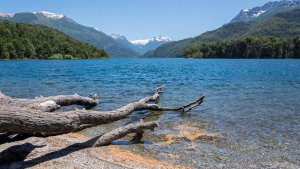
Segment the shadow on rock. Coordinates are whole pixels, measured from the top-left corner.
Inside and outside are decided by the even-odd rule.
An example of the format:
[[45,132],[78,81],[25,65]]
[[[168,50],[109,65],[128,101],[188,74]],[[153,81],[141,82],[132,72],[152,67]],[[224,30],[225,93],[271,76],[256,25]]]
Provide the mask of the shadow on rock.
[[13,146],[5,150],[0,153],[0,167],[4,165],[8,165],[14,162],[20,161],[24,161],[29,154],[36,148],[42,147],[44,146],[37,146],[30,143],[25,143],[25,144]]

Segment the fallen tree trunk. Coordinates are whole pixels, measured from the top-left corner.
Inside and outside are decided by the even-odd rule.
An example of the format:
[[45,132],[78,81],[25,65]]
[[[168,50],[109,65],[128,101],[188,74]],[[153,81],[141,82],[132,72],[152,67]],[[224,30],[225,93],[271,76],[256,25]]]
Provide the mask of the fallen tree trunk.
[[[163,87],[159,87],[155,92],[154,95],[147,97],[135,102],[130,103],[120,108],[110,111],[97,111],[84,109],[62,112],[52,112],[64,106],[75,104],[82,105],[88,108],[97,105],[97,98],[92,98],[82,97],[77,95],[65,96],[44,97],[33,99],[14,99],[5,95],[0,92],[0,133],[13,134],[28,134],[42,136],[47,136],[58,135],[81,130],[90,127],[108,123],[128,117],[132,113],[136,111],[143,110],[168,111],[175,111],[184,112],[188,111],[194,107],[199,105],[203,102],[204,96],[199,99],[184,106],[176,108],[167,108],[161,107],[156,104],[149,104],[149,103],[157,100],[163,91]],[[155,122],[151,122],[147,123],[142,122],[117,129],[102,136],[95,144],[96,146],[108,144],[114,140],[125,136],[130,133],[140,133],[145,129],[153,129],[158,124]]]
[[[132,124],[127,125],[116,129],[103,135],[92,138],[84,142],[78,143],[73,144],[60,150],[55,151],[33,159],[26,161],[23,166],[19,168],[29,168],[41,163],[46,159],[51,160],[55,158],[65,156],[71,153],[82,150],[86,148],[104,146],[109,144],[113,141],[125,136],[131,133],[138,133],[134,137],[135,143],[139,142],[142,139],[143,131],[147,129],[152,130],[159,125],[155,122],[144,122],[141,120],[140,122]],[[12,163],[16,161],[24,161],[31,152],[36,148],[41,148],[47,145],[41,144],[35,145],[31,143],[21,142],[21,145],[12,146],[7,149],[0,152],[0,168],[4,166],[4,168],[9,168],[8,166]],[[47,158],[44,157],[47,156]]]
[[139,142],[142,138],[142,134],[144,130],[149,130],[154,131],[154,128],[158,127],[158,123],[156,122],[146,122],[140,121],[142,122],[127,125],[123,127],[118,128],[107,133],[101,136],[100,137],[93,145],[95,147],[107,145],[111,143],[113,141],[126,136],[127,135],[131,133],[136,133],[136,135],[133,140],[136,142]]
[[47,112],[51,112],[56,110],[64,106],[75,105],[81,105],[87,107],[85,108],[90,108],[96,106],[98,102],[97,98],[94,95],[93,98],[85,97],[80,96],[76,94],[74,95],[64,95],[45,97],[41,97],[43,96],[33,99],[15,99],[5,95],[4,94],[0,92],[0,107],[4,106],[8,107],[9,106],[13,107],[17,107],[29,109],[33,109]]

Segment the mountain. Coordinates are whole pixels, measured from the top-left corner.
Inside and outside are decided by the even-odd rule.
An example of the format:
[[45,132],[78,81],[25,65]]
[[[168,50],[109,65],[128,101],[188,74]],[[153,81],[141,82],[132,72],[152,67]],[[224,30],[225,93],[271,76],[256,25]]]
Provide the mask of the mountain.
[[120,43],[134,50],[142,55],[149,51],[154,50],[158,47],[164,44],[173,41],[168,37],[164,36],[160,36],[149,39],[136,40],[130,41],[124,36],[118,34],[114,34],[110,36]]
[[155,49],[164,44],[172,41],[169,37],[163,36],[158,36],[160,37],[155,37],[150,39],[134,40],[130,42],[136,47],[136,49],[139,53],[144,54],[149,51],[155,50]]
[[215,42],[225,40],[232,38],[241,36],[248,32],[251,28],[251,24],[249,23],[237,22],[239,23],[233,23],[225,25],[222,27],[213,31],[210,31],[203,34],[199,36],[178,41],[170,42],[166,44],[162,45],[155,50],[154,51],[150,51],[144,54],[144,57],[180,57],[184,56],[185,52],[186,49],[194,43],[198,43]]
[[0,17],[4,18],[8,18],[13,17],[14,14],[10,13],[1,13],[0,11]]
[[243,34],[244,37],[253,36],[263,36],[284,37],[292,37],[299,36],[300,34],[300,9],[293,9],[295,10],[279,13],[267,20],[263,22],[253,23],[249,31],[244,35]]
[[212,43],[194,44],[188,48],[185,52],[185,57],[208,58],[300,58],[300,9],[296,9],[294,10],[277,14],[268,20],[254,25],[250,29],[246,34],[240,37],[237,37],[230,40]]
[[279,13],[274,16],[268,20],[264,22],[258,22],[258,24],[254,24],[246,34],[240,37],[235,38],[228,40],[219,42],[196,44],[192,44],[185,52],[185,57],[208,58],[300,58],[300,9],[294,9],[294,10],[286,12]]
[[54,13],[48,12],[35,12],[31,13],[27,12],[22,12],[24,13],[8,14],[1,13],[0,20],[7,20],[16,22],[34,24],[38,24],[53,28],[58,30],[74,38],[79,40],[90,44],[96,47],[103,49],[108,52],[111,57],[123,56],[140,56],[137,52],[130,48],[118,42],[98,29],[93,28],[84,26],[77,23],[71,19],[61,14]]
[[86,43],[74,39],[54,29],[39,25],[34,25],[23,23],[18,23],[7,21],[0,21],[0,59],[77,59],[100,58],[104,58],[108,57],[107,53],[102,50],[95,47]]
[[125,36],[117,34],[112,34],[111,37],[118,42],[124,45],[125,46],[129,47],[130,48],[136,52],[140,54],[135,45],[132,44]]
[[243,9],[236,17],[231,20],[231,24],[233,22],[242,22],[257,21],[261,21],[269,18],[281,12],[288,11],[294,9],[300,8],[300,0],[284,0],[282,1],[278,1],[266,3],[265,5],[257,7],[255,7],[251,9]]
[[[200,44],[216,42],[225,41],[237,38],[245,37],[250,36],[270,36],[289,37],[296,36],[300,35],[299,29],[300,29],[299,21],[298,16],[297,8],[287,11],[287,14],[283,12],[274,15],[263,19],[259,21],[232,22],[231,22],[215,30],[207,32],[193,38],[190,38],[179,41],[171,42],[163,45],[157,48],[156,50],[148,52],[143,57],[183,57],[185,54],[187,49],[196,44]],[[281,16],[283,15],[288,15],[291,19]],[[290,1],[290,3],[298,3],[295,1]],[[287,3],[287,1],[280,1],[283,3]],[[258,18],[262,16],[261,14]]]

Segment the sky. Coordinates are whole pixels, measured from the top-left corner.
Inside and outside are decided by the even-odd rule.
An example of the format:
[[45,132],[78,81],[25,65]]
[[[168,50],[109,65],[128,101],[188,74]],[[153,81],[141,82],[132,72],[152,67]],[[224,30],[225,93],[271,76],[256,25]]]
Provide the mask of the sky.
[[256,6],[260,6],[272,0],[0,0],[1,4],[0,8],[0,12],[14,13],[21,12],[46,11],[61,13],[81,24],[86,26],[99,28],[108,35],[113,34],[120,34],[125,36],[130,40],[150,38],[161,35],[168,36],[174,40],[178,40],[196,36],[204,32],[215,29],[227,23],[243,9],[251,8]]

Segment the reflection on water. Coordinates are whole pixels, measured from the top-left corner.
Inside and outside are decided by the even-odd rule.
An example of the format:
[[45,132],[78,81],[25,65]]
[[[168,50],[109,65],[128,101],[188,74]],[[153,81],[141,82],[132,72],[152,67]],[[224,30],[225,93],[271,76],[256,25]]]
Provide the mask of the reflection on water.
[[[128,119],[104,126],[98,127],[84,131],[90,135],[98,135],[115,127],[144,118],[146,120],[158,120],[161,125],[155,133],[147,132],[146,136],[147,144],[140,144],[132,145],[125,141],[122,147],[149,156],[177,164],[184,164],[189,167],[222,168],[239,168],[243,167],[250,168],[300,168],[300,161],[300,101],[300,60],[205,60],[183,59],[124,59],[95,60],[43,61],[0,61],[0,90],[11,96],[32,98],[40,95],[75,94],[88,95],[93,92],[101,96],[101,104],[94,109],[103,110],[112,109],[151,94],[156,87],[166,83],[166,91],[160,100],[160,104],[167,106],[177,106],[195,99],[202,94],[206,94],[207,98],[203,105],[186,114],[170,112],[162,113],[145,111],[134,114]],[[218,139],[207,139],[203,138],[191,140],[185,137],[189,128],[191,132],[200,131],[217,135]],[[187,126],[180,131],[177,126]],[[170,141],[168,145],[161,143]],[[122,144],[121,140],[115,144]]]

